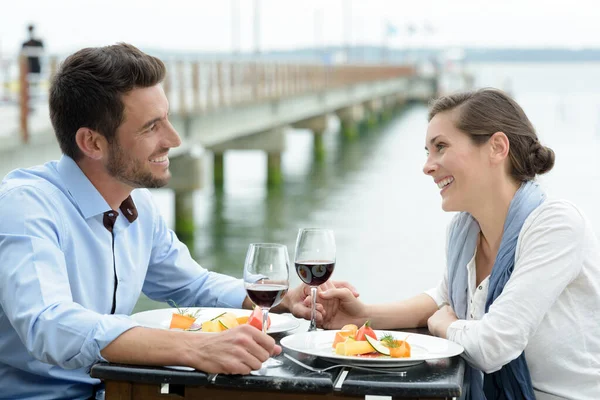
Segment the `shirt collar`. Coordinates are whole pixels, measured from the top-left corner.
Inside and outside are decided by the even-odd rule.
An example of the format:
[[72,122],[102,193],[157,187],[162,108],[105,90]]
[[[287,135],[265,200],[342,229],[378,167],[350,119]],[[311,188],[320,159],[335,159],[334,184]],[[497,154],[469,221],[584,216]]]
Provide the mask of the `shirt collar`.
[[[111,208],[106,201],[79,167],[73,159],[68,156],[63,155],[58,163],[57,169],[67,189],[75,201],[85,219],[98,215],[110,210]],[[137,218],[137,209],[130,195],[121,205],[120,208],[127,220],[131,223]]]

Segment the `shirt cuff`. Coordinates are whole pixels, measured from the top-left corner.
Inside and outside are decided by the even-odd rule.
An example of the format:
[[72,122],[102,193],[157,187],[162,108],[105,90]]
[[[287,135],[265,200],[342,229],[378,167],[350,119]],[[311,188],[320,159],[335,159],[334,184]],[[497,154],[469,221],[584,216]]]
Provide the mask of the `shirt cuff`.
[[232,308],[242,308],[243,302],[247,294],[245,289],[243,279],[238,279],[233,281],[229,284],[230,288],[223,290],[222,295],[218,297],[217,303],[217,307]]
[[447,339],[460,344],[460,338],[461,334],[470,329],[471,325],[478,322],[474,320],[457,320],[450,324],[447,329],[446,335]]
[[438,307],[439,309],[442,305],[447,304],[445,300],[439,293],[438,289],[437,288],[433,288],[423,292],[432,298]]
[[84,359],[90,360],[89,365],[95,362],[100,361],[108,361],[103,358],[100,352],[119,336],[130,329],[141,325],[124,315],[104,315],[98,322],[96,326],[88,335],[82,347],[81,352]]

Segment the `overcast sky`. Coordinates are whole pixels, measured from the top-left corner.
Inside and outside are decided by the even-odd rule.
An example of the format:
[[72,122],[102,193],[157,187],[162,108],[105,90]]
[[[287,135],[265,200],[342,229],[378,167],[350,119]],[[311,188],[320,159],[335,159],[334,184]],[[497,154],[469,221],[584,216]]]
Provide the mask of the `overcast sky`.
[[[320,0],[260,0],[260,48],[264,50],[350,43],[383,44],[386,24],[396,28],[396,34],[387,38],[388,44],[394,47],[439,46],[522,47],[536,46],[557,47],[600,47],[600,6],[593,0],[554,1],[550,0]],[[0,15],[0,57],[12,57],[26,37],[26,25],[32,21],[50,53],[68,53],[82,47],[112,44],[121,41],[130,42],[138,47],[182,51],[230,51],[237,46],[245,51],[254,49],[254,0],[1,0]],[[408,25],[416,28],[412,36],[407,30]],[[344,13],[344,3],[348,3],[351,12]],[[235,17],[235,9],[239,9],[239,23]]]

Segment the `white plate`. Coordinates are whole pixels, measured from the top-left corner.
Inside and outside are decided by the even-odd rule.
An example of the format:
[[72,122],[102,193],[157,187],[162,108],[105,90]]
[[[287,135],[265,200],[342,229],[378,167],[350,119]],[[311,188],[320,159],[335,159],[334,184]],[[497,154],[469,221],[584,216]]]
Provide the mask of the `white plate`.
[[335,363],[349,363],[359,366],[382,367],[399,367],[417,364],[427,360],[451,357],[461,354],[464,350],[462,346],[453,342],[438,337],[412,333],[374,330],[379,339],[385,334],[391,334],[396,339],[403,340],[407,337],[407,341],[411,346],[411,357],[405,358],[392,358],[384,356],[376,358],[370,358],[355,356],[344,356],[335,354],[332,344],[337,331],[333,330],[325,331],[303,332],[284,337],[280,342],[284,350],[290,350],[309,355],[316,356]]
[[[155,328],[165,329],[169,328],[173,312],[177,312],[177,308],[168,308],[166,309],[158,309],[141,312],[131,315],[132,319],[143,326]],[[188,307],[187,311],[193,313],[197,312],[197,317],[196,322],[199,323],[209,320],[225,312],[230,312],[236,315],[237,317],[250,315],[252,311],[243,309],[217,308],[210,308]],[[270,312],[269,315],[271,319],[271,326],[266,333],[276,333],[283,332],[297,328],[300,322],[292,316],[276,314]]]
[[183,366],[164,366],[164,368],[170,369],[183,371],[187,371],[192,372],[190,371],[195,371],[195,369],[191,367]]

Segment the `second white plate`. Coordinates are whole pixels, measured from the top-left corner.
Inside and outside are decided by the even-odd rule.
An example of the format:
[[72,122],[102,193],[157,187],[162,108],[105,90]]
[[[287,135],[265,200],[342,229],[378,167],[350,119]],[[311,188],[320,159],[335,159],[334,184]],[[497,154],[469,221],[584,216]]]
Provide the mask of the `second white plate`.
[[402,340],[406,338],[411,347],[411,357],[403,358],[393,358],[384,356],[373,358],[354,356],[344,356],[335,354],[332,344],[337,331],[333,330],[325,331],[303,332],[284,337],[280,342],[283,348],[312,356],[316,356],[335,363],[348,363],[359,366],[380,367],[399,367],[417,364],[426,360],[452,357],[460,354],[465,350],[458,344],[439,337],[412,333],[374,330],[380,339],[384,334],[392,334],[395,339]]

